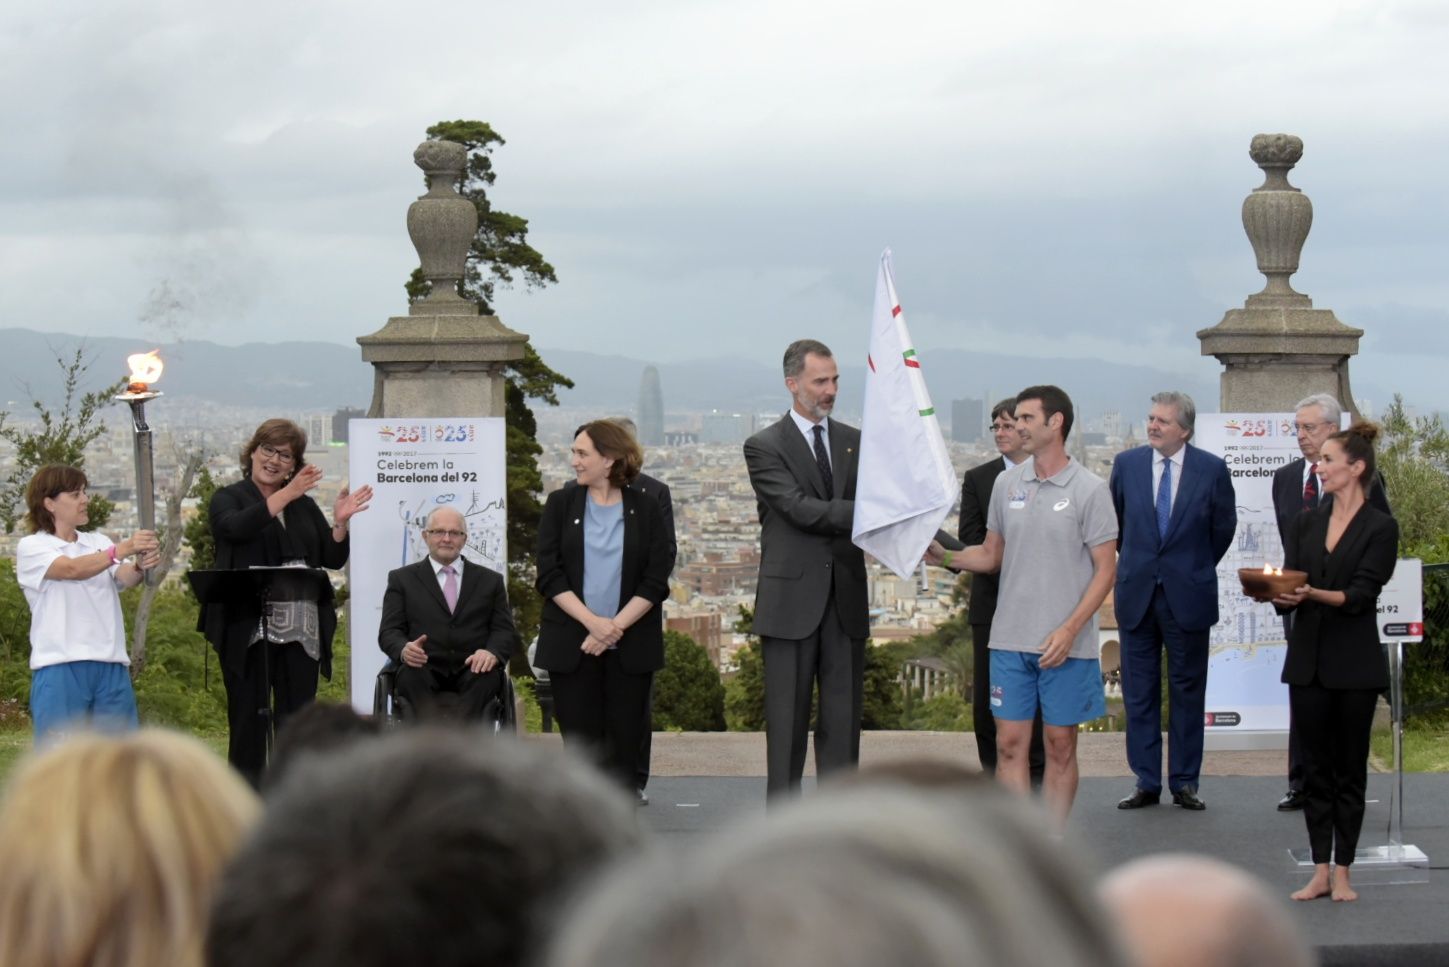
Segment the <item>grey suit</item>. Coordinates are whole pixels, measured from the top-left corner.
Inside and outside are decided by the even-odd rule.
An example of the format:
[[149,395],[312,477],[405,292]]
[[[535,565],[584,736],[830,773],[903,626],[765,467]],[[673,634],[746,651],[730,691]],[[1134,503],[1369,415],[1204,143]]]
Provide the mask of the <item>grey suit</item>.
[[858,760],[863,698],[864,647],[869,633],[864,555],[851,542],[860,430],[829,420],[828,437],[834,490],[828,494],[809,445],[788,413],[781,420],[746,440],[744,452],[761,522],[761,556],[753,629],[761,638],[765,669],[768,792],[772,795],[798,788],[803,770],[813,687],[818,676],[820,696],[815,742],[817,774],[853,766]]

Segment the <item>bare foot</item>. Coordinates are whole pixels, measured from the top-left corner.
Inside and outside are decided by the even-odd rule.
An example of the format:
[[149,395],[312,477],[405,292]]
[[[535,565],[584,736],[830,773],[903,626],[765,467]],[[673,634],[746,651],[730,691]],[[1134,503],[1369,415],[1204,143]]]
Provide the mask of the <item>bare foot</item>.
[[1334,890],[1328,867],[1324,864],[1316,866],[1314,876],[1305,887],[1291,894],[1291,899],[1298,901],[1311,900],[1330,895]]
[[1352,889],[1350,884],[1349,869],[1343,866],[1338,866],[1335,870],[1333,878],[1331,895],[1334,902],[1348,902],[1355,901],[1358,897],[1357,892]]

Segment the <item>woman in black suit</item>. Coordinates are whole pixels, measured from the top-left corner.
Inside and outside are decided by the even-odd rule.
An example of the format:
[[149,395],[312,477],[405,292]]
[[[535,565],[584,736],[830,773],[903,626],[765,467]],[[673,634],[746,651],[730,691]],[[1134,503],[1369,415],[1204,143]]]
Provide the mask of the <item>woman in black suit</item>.
[[[211,499],[209,516],[217,570],[294,564],[339,569],[347,562],[349,519],[366,508],[373,492],[367,485],[352,493],[344,486],[335,503],[332,525],[308,493],[320,483],[322,471],[304,462],[307,434],[294,422],[275,418],[262,423],[241,451],[241,480],[217,491]],[[224,604],[203,605],[198,625],[218,654],[228,701],[229,761],[256,786],[266,763],[267,723],[258,710],[271,706],[274,727],[315,697],[319,673],[331,680],[331,644],[337,623],[330,585],[323,601],[273,601],[264,646],[260,609],[254,598],[239,597]]]
[[634,790],[644,715],[654,672],[663,666],[662,606],[675,559],[658,501],[627,486],[639,473],[644,454],[631,434],[617,422],[600,420],[582,426],[573,441],[572,464],[578,485],[551,492],[542,511],[537,542],[537,588],[545,598],[534,664],[550,673],[555,707],[565,742],[587,747],[598,758],[604,770],[628,788]]
[[1285,538],[1285,567],[1307,571],[1306,584],[1274,600],[1281,611],[1295,611],[1281,680],[1289,685],[1291,713],[1298,728],[1305,760],[1305,817],[1315,871],[1309,884],[1291,896],[1298,901],[1329,895],[1336,901],[1356,900],[1349,873],[1363,820],[1371,724],[1379,693],[1388,686],[1387,662],[1379,640],[1376,605],[1381,588],[1392,576],[1398,553],[1398,527],[1394,518],[1366,503],[1365,484],[1375,479],[1376,425],[1361,422],[1329,438],[1321,447],[1318,468],[1324,494],[1333,500],[1295,517]]

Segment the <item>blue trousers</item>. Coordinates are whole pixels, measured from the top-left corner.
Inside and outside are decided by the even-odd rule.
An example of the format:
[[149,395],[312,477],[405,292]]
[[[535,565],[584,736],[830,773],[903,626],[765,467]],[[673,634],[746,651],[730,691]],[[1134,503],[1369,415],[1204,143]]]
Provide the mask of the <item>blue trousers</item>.
[[116,662],[76,661],[43,667],[32,672],[30,703],[36,744],[41,743],[47,736],[73,728],[91,728],[106,731],[122,731],[139,726],[136,702],[127,666]]
[[1169,790],[1197,789],[1203,754],[1205,695],[1209,653],[1209,629],[1190,632],[1181,629],[1172,614],[1161,586],[1157,587],[1143,621],[1134,629],[1121,629],[1121,676],[1126,719],[1126,740],[1128,763],[1137,779],[1137,787],[1148,792],[1160,792],[1162,786],[1161,657],[1165,648],[1168,660],[1169,704]]

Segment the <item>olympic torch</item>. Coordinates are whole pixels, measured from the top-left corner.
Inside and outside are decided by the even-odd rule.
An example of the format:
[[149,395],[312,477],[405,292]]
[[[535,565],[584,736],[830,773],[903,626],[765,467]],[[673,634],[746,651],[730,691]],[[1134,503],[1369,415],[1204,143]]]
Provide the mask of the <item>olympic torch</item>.
[[[147,353],[132,354],[126,359],[131,372],[125,390],[114,399],[128,403],[132,414],[135,469],[135,483],[139,528],[152,531],[156,530],[153,447],[151,430],[147,424],[144,410],[146,402],[163,394],[150,388],[161,376],[163,364],[155,349]],[[146,584],[155,585],[155,570],[148,570],[145,575]]]

